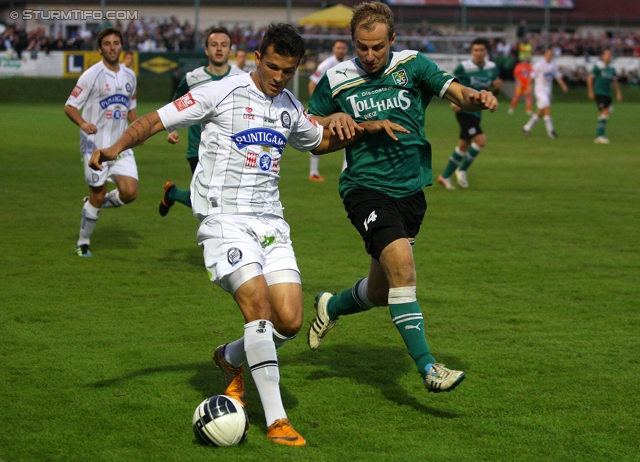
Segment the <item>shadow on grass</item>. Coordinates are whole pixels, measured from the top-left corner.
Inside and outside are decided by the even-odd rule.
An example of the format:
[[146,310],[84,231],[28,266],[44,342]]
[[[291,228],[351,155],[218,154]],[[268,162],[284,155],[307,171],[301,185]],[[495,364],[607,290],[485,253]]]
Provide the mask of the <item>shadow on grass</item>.
[[111,250],[116,249],[137,249],[143,241],[143,236],[130,228],[125,228],[112,225],[106,224],[103,226],[98,225],[92,235],[92,243],[96,241],[96,246],[98,246],[102,249],[107,249]]
[[386,347],[367,345],[344,345],[340,345],[323,347],[320,351],[314,352],[306,351],[287,359],[287,364],[300,364],[309,367],[314,365],[317,369],[306,377],[308,381],[315,382],[320,380],[338,377],[351,379],[357,382],[380,390],[385,398],[400,405],[409,406],[418,411],[442,418],[458,418],[459,414],[443,411],[433,407],[426,406],[406,391],[400,383],[399,378],[410,372],[414,374],[416,386],[420,393],[428,394],[412,362],[404,359],[408,357],[405,349],[394,347]]
[[[95,388],[123,387],[127,382],[141,378],[148,378],[154,375],[194,371],[194,375],[189,381],[192,387],[201,394],[203,399],[224,393],[222,373],[217,368],[212,360],[211,362],[181,364],[144,368],[116,378],[100,381],[91,385]],[[250,373],[245,369],[245,380],[248,405],[246,409],[252,424],[262,428],[266,431],[266,426],[258,392],[252,380],[246,376]],[[292,409],[299,405],[298,399],[281,384],[280,386],[283,403],[286,409]],[[194,403],[194,408],[198,403]]]
[[164,252],[164,255],[158,258],[158,262],[165,263],[184,263],[202,268],[204,268],[203,256],[201,247],[194,243],[194,244],[187,247],[180,248],[168,249]]

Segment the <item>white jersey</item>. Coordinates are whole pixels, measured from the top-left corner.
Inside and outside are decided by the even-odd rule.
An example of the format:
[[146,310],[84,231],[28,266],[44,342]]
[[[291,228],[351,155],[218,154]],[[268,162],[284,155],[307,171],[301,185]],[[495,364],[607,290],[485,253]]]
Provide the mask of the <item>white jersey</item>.
[[541,59],[532,66],[532,77],[534,80],[534,91],[537,97],[538,96],[550,98],[552,92],[553,80],[563,77],[554,61],[548,62],[544,59]]
[[[94,150],[109,147],[115,143],[127,127],[127,120],[128,112],[136,108],[136,77],[133,71],[123,65],[119,66],[118,72],[110,71],[101,60],[82,73],[66,103],[82,111],[82,119],[97,126],[97,134],[88,135],[80,129],[80,149],[82,154],[92,153]],[[132,150],[127,150],[121,154],[131,154]]]
[[322,61],[317,67],[316,71],[310,76],[310,80],[317,84],[325,73],[330,69],[337,65],[341,62],[333,55],[328,58]]
[[201,220],[208,216],[218,214],[270,214],[282,217],[283,207],[279,199],[278,187],[281,157],[286,143],[303,152],[314,149],[322,142],[323,128],[309,117],[299,101],[286,89],[275,98],[268,97],[255,86],[249,73],[199,85],[184,96],[157,110],[163,125],[169,131],[196,124],[203,124],[198,156],[199,162],[191,181],[191,199],[194,216]]

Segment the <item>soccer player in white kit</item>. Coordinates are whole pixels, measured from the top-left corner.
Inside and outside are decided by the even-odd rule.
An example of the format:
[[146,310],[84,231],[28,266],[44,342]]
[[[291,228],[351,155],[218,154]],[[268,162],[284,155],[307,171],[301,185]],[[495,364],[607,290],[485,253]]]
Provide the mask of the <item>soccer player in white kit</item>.
[[532,128],[540,118],[543,118],[548,136],[553,139],[557,138],[552,121],[550,104],[554,78],[558,83],[566,94],[568,89],[555,62],[552,61],[553,51],[549,48],[545,50],[544,58],[538,61],[533,65],[532,76],[534,83],[534,92],[536,99],[537,112],[532,115],[530,119],[523,128],[523,133],[528,137]]
[[[321,62],[317,67],[315,72],[310,76],[310,80],[308,86],[309,97],[310,99],[319,81],[326,72],[338,64],[345,60],[348,49],[348,44],[346,40],[339,39],[334,41],[332,48],[332,55]],[[324,178],[319,174],[319,157],[311,153],[310,154],[310,172],[309,177],[311,181],[318,182],[323,182]],[[346,151],[343,155],[343,163],[342,170],[346,169]]]
[[245,318],[244,335],[236,340],[216,348],[214,359],[224,373],[225,393],[245,403],[245,389],[242,375],[245,358],[260,396],[270,439],[277,444],[301,446],[307,442],[290,424],[282,403],[279,386],[279,367],[276,349],[295,337],[302,324],[303,304],[300,276],[278,190],[281,157],[286,143],[298,150],[325,153],[341,149],[367,133],[376,133],[384,130],[395,140],[394,132],[409,133],[402,127],[387,121],[371,121],[355,124],[349,116],[338,114],[323,128],[307,115],[301,104],[285,87],[294,75],[305,50],[304,42],[292,26],[284,23],[269,27],[255,56],[257,71],[203,84],[162,108],[135,121],[113,146],[93,152],[91,167],[101,169],[101,163],[117,157],[118,153],[135,146],[162,130],[172,130],[195,124],[202,124],[199,162],[192,179],[191,194],[193,214],[201,220],[197,235],[211,281],[232,294]]
[[[90,238],[98,219],[101,208],[116,208],[133,201],[138,195],[138,174],[133,152],[130,148],[120,153],[117,159],[107,163],[105,169],[98,171],[89,168],[88,163],[94,150],[110,146],[120,137],[127,127],[127,121],[132,122],[137,119],[136,102],[136,77],[133,71],[119,63],[119,58],[122,51],[122,33],[114,28],[107,28],[100,31],[97,41],[102,60],[89,68],[82,74],[67,101],[64,110],[69,119],[80,127],[80,148],[84,163],[85,180],[89,186],[90,193],[83,207],[80,231],[75,253],[82,257],[91,257]],[[115,181],[117,188],[107,193],[107,180]]]

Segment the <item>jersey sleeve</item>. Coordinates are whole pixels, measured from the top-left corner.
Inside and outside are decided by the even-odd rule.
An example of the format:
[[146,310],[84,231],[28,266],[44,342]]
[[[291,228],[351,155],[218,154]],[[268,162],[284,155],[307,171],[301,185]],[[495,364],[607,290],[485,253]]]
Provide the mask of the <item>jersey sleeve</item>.
[[137,81],[134,77],[132,80],[132,89],[129,106],[129,110],[133,110],[137,108]]
[[452,82],[458,82],[458,74],[455,73],[459,70],[463,73],[464,71],[461,65],[457,66],[454,72],[454,76],[442,70],[433,62],[420,53],[417,56],[419,67],[421,69],[421,73],[420,77],[423,84],[433,95],[437,95],[439,98],[443,98],[447,90]]
[[180,82],[174,93],[173,100],[175,100],[183,96],[187,93],[189,92],[189,88],[187,82],[186,76],[184,76]]
[[199,86],[164,106],[157,111],[165,129],[169,132],[188,126],[202,123],[206,120],[214,116],[215,100],[215,89],[210,87],[216,82],[210,82]]
[[599,76],[600,72],[599,68],[596,63],[591,69],[590,74],[594,76],[595,77]]
[[330,85],[329,81],[325,73],[320,80],[315,90],[314,91],[309,104],[309,113],[314,115],[323,116],[327,116],[337,112],[342,112],[337,102],[337,100],[332,97]]
[[560,72],[560,68],[556,65],[554,67],[554,75],[555,79],[559,79],[563,77],[561,70]]
[[460,62],[456,67],[453,72],[453,75],[457,77],[458,78],[462,77],[465,73],[463,65]]
[[310,80],[317,84],[318,84],[323,75],[330,69],[331,65],[332,64],[330,59],[326,59],[320,63],[317,67],[314,73],[310,76]]
[[86,102],[95,80],[93,73],[84,72],[80,77],[65,104],[74,107],[78,109],[82,109]]
[[300,103],[297,101],[297,111],[298,117],[293,126],[291,133],[288,138],[287,143],[298,151],[307,151],[315,149],[322,142],[324,129],[315,120],[311,119]]

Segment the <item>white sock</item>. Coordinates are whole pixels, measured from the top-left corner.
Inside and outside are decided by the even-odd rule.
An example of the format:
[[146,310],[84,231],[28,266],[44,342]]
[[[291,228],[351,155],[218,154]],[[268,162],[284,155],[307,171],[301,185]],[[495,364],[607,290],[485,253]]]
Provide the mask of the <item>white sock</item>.
[[119,207],[125,205],[120,198],[118,189],[114,189],[105,195],[104,200],[103,198],[102,208],[114,208]]
[[252,376],[258,390],[265,414],[266,425],[270,426],[275,420],[287,418],[282,402],[279,386],[280,377],[275,344],[273,338],[273,324],[266,320],[256,320],[245,325],[244,340],[247,363],[251,371]]
[[[227,344],[224,350],[224,358],[228,363],[234,367],[239,367],[244,363],[246,356],[244,348],[244,337],[240,337],[240,338]],[[290,337],[286,337],[279,333],[273,328],[273,338],[276,349],[278,349],[289,341],[294,339],[297,335]]]
[[536,124],[539,119],[538,115],[535,113],[534,113],[524,127],[525,130],[530,131],[532,127]]
[[82,217],[80,231],[77,246],[90,243],[90,238],[97,222],[100,213],[100,209],[95,207],[91,205],[88,199],[84,204],[82,211]]
[[240,337],[240,338],[234,341],[227,344],[224,350],[224,358],[228,363],[234,367],[240,367],[244,362],[246,357],[244,347],[244,337]]
[[320,157],[312,154],[310,152],[310,176],[315,176],[313,175],[319,176],[319,163]]
[[553,124],[551,116],[544,116],[543,118],[548,135],[549,134],[551,134],[554,130]]

